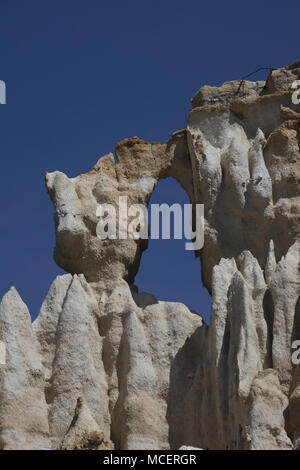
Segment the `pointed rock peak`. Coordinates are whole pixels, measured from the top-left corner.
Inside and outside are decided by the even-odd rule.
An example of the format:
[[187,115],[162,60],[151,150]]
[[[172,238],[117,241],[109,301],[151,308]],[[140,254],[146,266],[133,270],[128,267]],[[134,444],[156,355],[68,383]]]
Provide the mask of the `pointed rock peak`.
[[279,270],[279,271],[284,270],[291,273],[296,272],[300,269],[300,240],[296,240],[294,244],[290,247],[285,256],[283,256],[278,264],[276,271]]
[[237,263],[239,270],[241,266],[249,264],[253,265],[253,264],[258,261],[256,259],[249,250],[244,250],[239,256],[237,260]]
[[272,278],[274,272],[275,272],[277,264],[276,262],[274,244],[273,240],[270,240],[269,247],[268,255],[266,263],[265,272],[265,278],[268,285],[270,285]]
[[98,450],[107,449],[105,450],[113,449],[114,447],[111,441],[105,439],[104,433],[100,429],[89,409],[82,397],[78,397],[74,417],[70,427],[66,435],[62,441],[60,447],[61,450]]
[[257,130],[257,132],[255,138],[255,142],[264,146],[266,142],[265,136],[263,132],[259,127]]
[[15,288],[11,288],[4,297],[0,305],[0,338],[5,343],[6,357],[1,383],[0,418],[1,423],[0,436],[0,447],[4,449],[31,450],[49,446],[48,434],[49,430],[48,423],[48,410],[44,395],[45,384],[43,370],[35,338],[33,333],[30,315],[28,309]]
[[244,278],[251,287],[257,289],[265,289],[265,283],[263,273],[261,268],[257,260],[250,251],[245,250],[238,258],[237,263],[239,270],[242,274]]
[[87,312],[88,305],[87,304],[87,296],[84,290],[80,281],[79,277],[75,274],[72,279],[70,283],[69,287],[66,293],[66,296],[62,308],[62,312],[60,316],[60,320],[66,316],[66,312],[72,316],[81,314],[82,318],[84,316],[84,312]]
[[81,284],[79,276],[76,274],[74,274],[72,280],[70,284],[70,289],[77,287],[77,288],[82,289],[82,284]]
[[87,295],[92,296],[94,295],[92,289],[86,280],[84,274],[75,275],[77,274],[73,275],[77,277],[80,282],[83,289]]
[[33,329],[39,343],[39,347],[42,358],[42,362],[45,368],[47,378],[49,379],[51,375],[52,364],[54,359],[56,346],[56,333],[57,327],[67,293],[73,278],[71,274],[66,274],[61,276],[57,276],[53,282],[45,299],[42,305],[39,315],[33,323]]
[[216,276],[216,273],[220,271],[225,273],[225,272],[229,275],[233,275],[233,274],[237,269],[237,267],[236,262],[234,258],[229,259],[225,258],[221,258],[221,259],[219,262],[219,264],[215,265],[213,269],[214,276]]
[[229,267],[236,270],[237,269],[236,262],[234,258],[226,259],[228,258],[222,258],[219,264],[220,266]]
[[20,315],[24,315],[30,317],[29,310],[14,286],[9,289],[9,290],[3,297],[0,306],[0,319],[8,315],[12,318]]
[[285,259],[288,264],[293,262],[294,260],[293,264],[299,264],[300,260],[300,240],[296,240],[294,244],[290,247],[285,257]]
[[222,258],[218,264],[214,266],[212,274],[212,293],[214,298],[219,298],[221,293],[228,290],[230,283],[231,283],[233,274],[237,271],[236,263],[234,259],[228,259]]
[[68,289],[71,283],[73,278],[71,274],[66,274],[57,276],[53,282],[43,303],[39,315],[33,324],[36,327],[42,323],[51,323],[56,327],[57,322],[58,318],[60,312]]
[[20,298],[18,299],[22,300],[15,286],[11,286],[9,290],[5,293],[2,299],[2,302],[4,299],[11,298]]
[[88,307],[92,309],[97,309],[98,305],[93,291],[91,287],[87,282],[83,274],[74,274],[67,292],[66,298],[65,302],[76,300],[78,302],[84,303]]
[[258,128],[254,139],[251,139],[250,142],[249,156],[251,159],[251,156],[254,150],[255,153],[259,151],[264,147],[266,143],[266,139],[264,134],[262,130],[259,128]]

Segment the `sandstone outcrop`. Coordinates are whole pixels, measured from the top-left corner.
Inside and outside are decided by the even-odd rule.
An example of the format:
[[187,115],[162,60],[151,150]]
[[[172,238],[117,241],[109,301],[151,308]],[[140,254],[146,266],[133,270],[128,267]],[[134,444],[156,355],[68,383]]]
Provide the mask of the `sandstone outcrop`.
[[[219,88],[204,86],[192,99],[192,109],[185,129],[175,132],[166,144],[150,143],[136,137],[120,142],[115,149],[116,164],[112,153],[102,157],[90,172],[71,179],[59,171],[46,175],[46,186],[55,208],[56,244],[54,254],[57,264],[69,273],[54,280],[37,319],[31,326],[29,311],[13,288],[5,295],[0,306],[0,340],[6,344],[6,365],[0,365],[0,449],[113,449],[291,449],[300,447],[300,366],[291,363],[293,341],[300,340],[300,106],[292,103],[292,83],[300,78],[300,61],[290,66],[270,72],[266,82],[230,81]],[[209,326],[182,304],[160,301],[150,294],[140,293],[133,283],[143,251],[147,248],[147,240],[133,239],[100,240],[97,236],[97,205],[107,203],[118,206],[119,196],[127,197],[129,204],[147,204],[158,181],[169,176],[175,178],[187,193],[192,204],[204,204],[204,247],[197,255],[201,260],[203,283],[212,295],[212,316]]]

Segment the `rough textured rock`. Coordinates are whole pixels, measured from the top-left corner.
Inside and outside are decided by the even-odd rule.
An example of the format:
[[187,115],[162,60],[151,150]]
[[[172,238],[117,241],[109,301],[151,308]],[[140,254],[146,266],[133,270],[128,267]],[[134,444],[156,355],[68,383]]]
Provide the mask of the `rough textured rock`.
[[125,239],[109,240],[100,240],[96,234],[96,227],[98,220],[96,216],[96,204],[111,203],[118,209],[119,197],[128,197],[128,205],[137,204],[147,204],[156,184],[160,178],[171,176],[176,178],[192,198],[192,174],[190,165],[185,165],[189,159],[185,131],[175,133],[171,141],[163,145],[156,143],[151,144],[136,137],[122,141],[117,145],[115,153],[119,163],[115,165],[112,153],[101,158],[91,172],[70,180],[64,173],[57,172],[46,175],[47,188],[55,207],[56,239],[55,260],[62,268],[72,273],[83,273],[89,282],[95,282],[106,287],[120,278],[124,278],[130,282],[134,279],[142,252],[147,246],[144,240]]
[[31,320],[27,307],[22,301],[15,288],[11,288],[9,292],[4,296],[0,305],[0,339],[6,344],[6,364],[0,366],[0,445],[2,449],[37,449],[49,446],[49,428],[47,416],[47,407],[44,392],[44,373],[37,347],[37,343],[31,327]]
[[71,425],[60,446],[60,450],[113,450],[114,447],[111,441],[106,441],[103,432],[101,432],[98,425],[93,418],[88,408],[81,397],[78,397],[77,403],[74,416]]
[[192,99],[193,109],[188,119],[187,134],[190,157],[193,170],[195,202],[205,203],[205,241],[202,257],[203,275],[206,286],[210,289],[212,269],[222,257],[229,258],[238,256],[243,250],[249,250],[257,259],[262,267],[265,267],[270,239],[274,240],[276,257],[280,259],[299,236],[299,143],[300,107],[292,104],[292,83],[300,77],[299,62],[287,68],[272,72],[263,88],[260,83],[252,84],[245,82],[238,93],[240,83],[225,83],[218,91],[205,87]]
[[65,299],[57,327],[56,336],[56,347],[52,370],[48,402],[50,406],[49,415],[49,422],[52,435],[62,439],[66,433],[72,420],[78,397],[83,397],[93,414],[96,421],[108,439],[110,420],[107,407],[108,397],[103,363],[101,359],[102,353],[102,343],[98,329],[96,304],[93,306],[93,298],[83,277],[74,275]]
[[[275,369],[273,358],[277,350],[276,338],[278,334],[272,303],[267,301],[274,294],[267,286],[264,280],[263,272],[255,258],[248,252],[243,252],[237,260],[222,260],[213,270],[212,286],[213,310],[209,332],[202,337],[203,349],[202,356],[208,350],[207,359],[200,364],[195,375],[194,384],[190,391],[189,400],[192,404],[198,401],[198,412],[188,424],[188,428],[185,432],[191,445],[198,447],[223,449],[276,448],[291,448],[291,442],[287,434],[288,427],[284,419],[288,404],[288,390],[285,382],[291,380],[291,356],[284,346],[282,357],[288,361],[284,375],[281,368]],[[281,315],[286,315],[284,324],[289,325],[289,311],[283,311]],[[290,350],[283,328],[282,343]],[[293,245],[286,257],[287,260],[295,249]],[[285,260],[277,265],[274,277]],[[208,425],[214,412],[214,425]]]
[[[219,88],[204,86],[194,97],[186,129],[175,132],[166,144],[150,143],[136,137],[120,142],[115,149],[116,163],[112,154],[102,157],[91,171],[76,178],[69,178],[59,171],[46,175],[46,185],[55,209],[56,243],[54,255],[57,264],[70,273],[59,277],[53,282],[36,321],[31,325],[28,311],[14,289],[4,296],[0,308],[0,340],[6,343],[7,363],[0,366],[0,448],[111,449],[270,449],[300,448],[300,368],[291,362],[292,341],[300,338],[300,154],[299,150],[300,108],[292,103],[292,82],[300,78],[300,61],[271,73],[266,82],[228,82]],[[100,240],[97,236],[96,204],[112,202],[117,208],[120,196],[128,197],[128,204],[148,204],[158,180],[170,176],[176,178],[187,193],[192,203],[204,203],[205,241],[200,253],[203,282],[212,295],[212,318],[209,326],[182,304],[160,301],[150,294],[140,293],[133,284],[143,250],[147,248],[147,241],[132,239]]]
[[249,398],[250,404],[250,427],[251,433],[250,448],[256,450],[262,450],[266,449],[271,450],[292,448],[292,444],[284,429],[284,412],[288,405],[288,399],[281,390],[278,376],[274,370],[270,369],[266,369],[258,374],[252,384]]

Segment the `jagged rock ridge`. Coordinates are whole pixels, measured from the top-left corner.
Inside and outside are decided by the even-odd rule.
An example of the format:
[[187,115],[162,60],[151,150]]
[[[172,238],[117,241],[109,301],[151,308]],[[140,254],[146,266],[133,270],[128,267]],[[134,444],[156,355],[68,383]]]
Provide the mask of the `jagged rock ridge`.
[[[59,171],[46,176],[47,188],[55,208],[56,240],[55,261],[70,274],[58,277],[53,283],[36,320],[31,326],[29,312],[14,288],[5,295],[0,306],[0,340],[6,343],[7,363],[0,366],[0,449],[37,449],[41,448],[82,449],[173,449],[185,446],[214,449],[297,449],[300,441],[300,368],[291,364],[291,345],[294,339],[300,339],[299,316],[300,276],[300,183],[299,146],[300,108],[291,102],[292,83],[300,77],[300,61],[271,73],[266,82],[227,82],[221,88],[203,87],[193,98],[186,129],[175,132],[167,144],[149,143],[137,138],[121,141],[116,148],[117,165],[112,154],[102,157],[90,173],[70,179]],[[212,295],[212,318],[209,326],[182,304],[159,301],[149,294],[139,293],[133,284],[142,253],[148,246],[143,240],[99,240],[96,235],[96,205],[102,203],[117,203],[119,196],[127,195],[129,204],[147,204],[158,180],[170,176],[176,178],[187,193],[192,203],[205,203],[205,242],[201,254],[203,282]]]

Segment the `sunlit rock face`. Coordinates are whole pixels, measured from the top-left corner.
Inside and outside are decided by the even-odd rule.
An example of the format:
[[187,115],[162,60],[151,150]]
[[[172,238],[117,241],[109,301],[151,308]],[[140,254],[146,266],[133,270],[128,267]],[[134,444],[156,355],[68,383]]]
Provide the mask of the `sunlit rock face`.
[[[219,88],[204,86],[194,97],[186,129],[175,132],[166,144],[146,142],[136,137],[120,142],[115,149],[116,163],[112,154],[102,157],[91,171],[73,179],[60,172],[46,174],[46,186],[54,205],[56,233],[55,260],[68,274],[55,278],[38,317],[31,325],[29,312],[14,288],[5,295],[0,306],[0,340],[6,344],[6,364],[0,364],[0,449],[170,449],[188,448],[211,449],[291,449],[300,447],[300,367],[291,363],[292,342],[300,339],[300,183],[299,149],[300,107],[292,103],[292,83],[300,77],[300,61],[288,67],[271,72],[266,82],[228,82]],[[106,202],[118,206],[119,196],[128,198],[128,204],[148,204],[158,180],[173,176],[186,191],[192,204],[205,204],[204,248],[197,253],[201,258],[203,282],[212,295],[212,317],[209,327],[183,304],[160,301],[150,294],[140,293],[133,284],[143,250],[148,247],[144,239],[100,240],[97,236],[97,206]]]
[[[164,144],[146,142],[136,137],[125,140],[117,144],[115,152],[118,161],[116,165],[112,154],[102,157],[89,173],[70,179],[64,173],[56,172],[46,175],[47,188],[55,207],[56,243],[54,257],[59,266],[71,273],[83,273],[88,281],[99,283],[105,286],[118,279],[123,278],[132,282],[137,271],[142,252],[147,246],[146,240],[123,239],[111,240],[100,240],[97,236],[96,230],[98,219],[96,213],[98,205],[109,203],[115,206],[118,216],[120,198],[127,197],[128,208],[134,204],[140,204],[147,205],[154,189],[159,179],[171,176],[175,177],[193,199],[193,193],[192,174],[187,145],[185,131],[175,133],[170,141]],[[117,232],[119,232],[119,217],[117,217]]]
[[204,283],[211,288],[212,270],[222,257],[235,258],[244,250],[250,250],[264,269],[267,257],[269,242],[273,238],[277,260],[285,255],[290,247],[299,236],[299,219],[300,215],[299,196],[300,192],[299,179],[299,115],[300,107],[292,104],[293,82],[299,78],[300,70],[300,63],[295,63],[289,67],[271,72],[266,82],[227,82],[221,88],[203,87],[192,100],[193,108],[187,123],[187,134],[190,158],[193,170],[195,202],[205,203],[206,224],[205,243],[202,256]]

